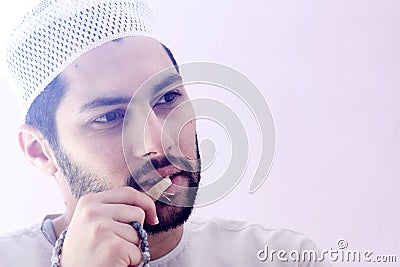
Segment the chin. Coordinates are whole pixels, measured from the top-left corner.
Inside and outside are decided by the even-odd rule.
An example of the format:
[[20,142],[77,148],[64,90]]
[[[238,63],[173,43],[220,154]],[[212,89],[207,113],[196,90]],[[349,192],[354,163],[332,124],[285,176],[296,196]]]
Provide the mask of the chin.
[[189,207],[181,207],[169,205],[161,202],[156,202],[156,207],[159,220],[159,224],[155,225],[150,225],[145,222],[144,227],[148,234],[156,234],[169,231],[177,228],[183,225],[189,218],[193,210],[193,206]]
[[[149,234],[155,234],[163,232],[167,232],[171,230],[175,229],[184,224],[189,218],[192,212],[196,197],[197,193],[197,188],[198,184],[188,182],[187,188],[181,191],[174,196],[170,204],[159,201],[155,202],[158,217],[160,222],[156,225],[150,225],[145,223],[144,228]],[[195,189],[190,195],[187,192],[189,188]],[[172,204],[176,203],[177,205]]]

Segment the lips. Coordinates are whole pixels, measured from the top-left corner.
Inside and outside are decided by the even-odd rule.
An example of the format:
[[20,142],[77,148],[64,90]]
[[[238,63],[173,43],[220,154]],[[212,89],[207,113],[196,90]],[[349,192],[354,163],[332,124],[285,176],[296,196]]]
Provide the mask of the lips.
[[171,177],[182,171],[182,170],[173,166],[169,166],[167,167],[161,168],[157,170],[158,174],[162,177],[171,176]]
[[175,185],[180,186],[181,184],[182,178],[182,174],[184,173],[180,172],[176,174],[171,176],[170,178],[172,183]]
[[144,191],[148,190],[153,186],[159,182],[161,180],[166,177],[169,177],[174,184],[176,184],[177,180],[178,177],[180,181],[179,175],[182,174],[182,170],[179,169],[172,166],[170,167],[166,167],[159,169],[154,172],[152,172],[144,177],[140,179],[137,182]]

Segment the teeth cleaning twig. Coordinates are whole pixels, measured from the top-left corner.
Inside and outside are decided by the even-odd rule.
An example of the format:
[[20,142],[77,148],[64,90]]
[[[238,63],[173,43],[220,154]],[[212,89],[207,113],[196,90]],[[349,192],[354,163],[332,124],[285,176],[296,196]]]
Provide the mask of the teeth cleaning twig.
[[163,191],[162,195],[164,198],[170,202],[171,202],[171,200],[166,194],[165,195]]
[[170,202],[171,202],[171,199],[169,197],[176,195],[174,193],[164,192],[166,191],[162,192],[162,197],[163,197]]
[[164,178],[147,191],[147,195],[148,193],[154,200],[158,200],[162,196],[168,200],[168,201],[172,201],[171,200],[168,196],[173,196],[174,194],[169,193],[165,192],[166,189],[170,187],[172,183],[169,174],[168,176]]

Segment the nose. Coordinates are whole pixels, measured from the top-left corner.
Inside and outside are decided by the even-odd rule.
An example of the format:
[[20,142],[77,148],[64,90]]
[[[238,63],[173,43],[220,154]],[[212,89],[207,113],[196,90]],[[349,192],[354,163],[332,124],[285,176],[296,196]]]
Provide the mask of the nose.
[[163,129],[163,120],[156,116],[153,110],[150,110],[147,117],[142,115],[143,116],[130,116],[129,120],[125,120],[124,131],[124,148],[129,150],[127,154],[136,158],[151,157],[156,157],[164,155],[169,150],[173,147],[174,143],[173,139],[166,129]]

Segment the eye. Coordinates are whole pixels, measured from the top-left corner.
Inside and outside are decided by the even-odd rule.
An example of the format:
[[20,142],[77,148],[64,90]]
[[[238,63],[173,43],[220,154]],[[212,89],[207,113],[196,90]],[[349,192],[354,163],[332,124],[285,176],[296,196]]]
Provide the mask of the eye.
[[163,104],[167,104],[175,102],[175,100],[182,95],[178,92],[173,91],[165,94],[160,98],[156,104],[157,105]]
[[126,113],[120,110],[114,110],[109,112],[108,112],[98,117],[94,120],[94,122],[99,123],[106,123],[113,122],[119,119],[123,119],[125,114]]

